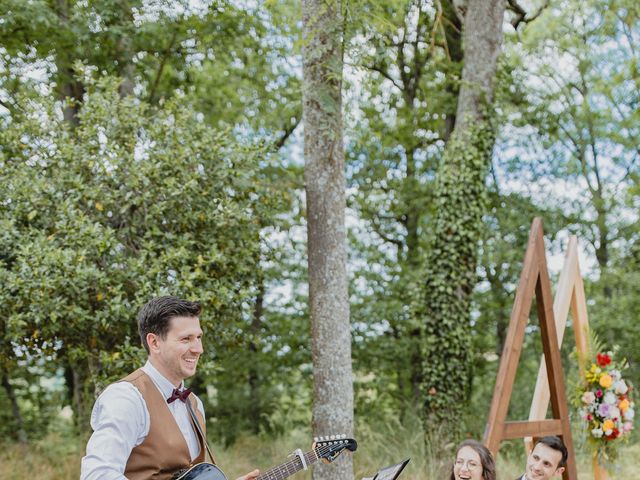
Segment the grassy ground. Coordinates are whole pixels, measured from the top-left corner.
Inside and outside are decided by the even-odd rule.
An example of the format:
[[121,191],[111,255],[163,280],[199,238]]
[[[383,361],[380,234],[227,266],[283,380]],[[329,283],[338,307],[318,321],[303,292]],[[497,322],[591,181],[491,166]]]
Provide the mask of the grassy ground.
[[[394,463],[411,456],[411,461],[402,475],[401,480],[441,480],[448,477],[447,472],[454,445],[441,445],[437,440],[438,432],[432,434],[431,444],[438,447],[428,448],[418,434],[392,424],[376,430],[361,428],[356,437],[359,443],[358,451],[353,456],[356,479],[372,475],[381,467]],[[79,478],[79,464],[83,447],[76,442],[52,433],[45,439],[27,447],[9,444],[0,445],[0,479],[31,478],[42,480],[66,480]],[[289,436],[273,440],[254,436],[243,437],[230,448],[225,449],[218,445],[213,446],[217,462],[231,480],[255,468],[266,470],[287,460],[287,455],[298,447],[306,451],[311,447],[308,433],[297,431]],[[498,459],[498,478],[508,480],[515,478],[522,473],[525,457],[518,445],[513,444],[507,446]],[[610,472],[612,480],[637,478],[637,460],[640,456],[640,444],[630,444],[623,447],[616,470]],[[593,480],[589,455],[577,453],[579,480]],[[293,477],[300,480],[311,480],[310,472],[300,472]]]

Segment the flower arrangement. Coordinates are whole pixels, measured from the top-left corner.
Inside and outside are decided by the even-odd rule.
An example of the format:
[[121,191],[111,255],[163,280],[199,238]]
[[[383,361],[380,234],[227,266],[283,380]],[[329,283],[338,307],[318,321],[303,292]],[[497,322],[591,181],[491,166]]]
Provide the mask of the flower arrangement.
[[587,439],[594,449],[594,454],[604,460],[614,460],[616,456],[617,445],[622,440],[627,440],[633,428],[634,410],[634,403],[632,397],[632,386],[623,379],[621,372],[628,367],[626,360],[614,361],[614,352],[600,352],[585,370],[583,382],[578,386],[575,402],[578,407],[579,414],[584,423]]

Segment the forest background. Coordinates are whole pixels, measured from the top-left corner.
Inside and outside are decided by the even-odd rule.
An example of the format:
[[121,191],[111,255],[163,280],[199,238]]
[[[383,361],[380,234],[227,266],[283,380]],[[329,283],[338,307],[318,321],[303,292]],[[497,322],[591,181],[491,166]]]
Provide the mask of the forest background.
[[[308,299],[302,109],[301,6],[295,1],[0,0],[0,276],[0,419],[2,476],[76,477],[89,426],[88,417],[97,392],[144,361],[134,321],[138,307],[153,295],[172,293],[203,301],[206,351],[192,384],[204,400],[210,436],[230,474],[280,463],[291,450],[310,444],[312,377]],[[357,477],[412,455],[408,476],[438,479],[456,441],[465,436],[482,437],[532,217],[543,216],[554,282],[570,234],[579,235],[591,325],[604,343],[630,359],[629,380],[640,385],[637,285],[640,281],[640,165],[640,6],[633,0],[508,1],[491,118],[497,133],[480,214],[482,228],[470,247],[478,252],[469,316],[458,318],[459,341],[428,346],[418,315],[434,243],[439,167],[453,128],[464,61],[462,35],[466,1],[392,1],[343,3],[343,122],[347,185],[348,263],[356,435],[361,447],[354,457]],[[533,312],[508,417],[526,419],[542,347]],[[445,392],[447,371],[465,371],[463,386],[429,410],[439,420],[424,429],[425,377],[440,368]],[[515,478],[524,463],[521,442],[504,445],[500,471]],[[576,380],[570,340],[562,349],[567,378]],[[455,286],[445,281],[429,291],[446,299]],[[638,446],[628,446],[624,458],[633,456]],[[577,445],[586,456],[575,421]]]

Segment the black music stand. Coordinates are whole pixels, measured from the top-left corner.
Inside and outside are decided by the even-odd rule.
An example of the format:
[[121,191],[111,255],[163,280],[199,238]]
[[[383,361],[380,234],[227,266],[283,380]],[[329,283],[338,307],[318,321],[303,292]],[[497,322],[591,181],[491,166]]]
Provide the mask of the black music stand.
[[386,467],[381,469],[372,477],[365,477],[361,480],[395,480],[400,474],[410,460],[410,458],[408,458],[397,464]]

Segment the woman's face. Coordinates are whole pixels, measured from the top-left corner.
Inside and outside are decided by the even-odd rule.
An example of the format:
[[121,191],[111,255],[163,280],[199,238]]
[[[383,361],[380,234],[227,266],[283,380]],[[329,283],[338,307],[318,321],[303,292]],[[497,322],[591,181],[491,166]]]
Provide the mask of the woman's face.
[[455,480],[482,480],[483,469],[480,456],[474,449],[468,446],[464,446],[457,453],[454,465],[454,474]]

